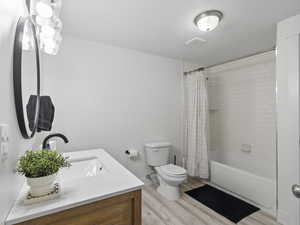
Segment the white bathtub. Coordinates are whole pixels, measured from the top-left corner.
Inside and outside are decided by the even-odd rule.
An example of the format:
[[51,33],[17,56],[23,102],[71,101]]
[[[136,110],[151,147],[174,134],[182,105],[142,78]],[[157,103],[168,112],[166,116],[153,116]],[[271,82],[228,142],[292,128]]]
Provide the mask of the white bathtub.
[[276,182],[273,180],[258,176],[248,172],[235,168],[229,166],[215,161],[210,161],[211,183],[215,185],[240,196],[247,200],[253,203],[259,207],[273,214],[276,208]]

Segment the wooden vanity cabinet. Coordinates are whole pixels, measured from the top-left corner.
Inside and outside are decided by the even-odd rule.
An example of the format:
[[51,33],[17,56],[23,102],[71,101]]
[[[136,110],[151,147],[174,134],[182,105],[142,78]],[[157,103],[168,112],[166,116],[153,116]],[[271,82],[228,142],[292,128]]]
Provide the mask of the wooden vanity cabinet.
[[141,225],[141,190],[135,191],[119,195],[106,199],[101,200],[91,203],[73,208],[55,213],[20,223],[17,225]]

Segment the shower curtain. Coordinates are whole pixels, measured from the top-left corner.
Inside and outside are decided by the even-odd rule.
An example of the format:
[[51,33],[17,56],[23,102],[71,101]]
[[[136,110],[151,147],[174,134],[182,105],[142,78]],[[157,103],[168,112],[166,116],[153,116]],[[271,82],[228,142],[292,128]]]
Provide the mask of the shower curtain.
[[185,166],[189,175],[207,179],[209,177],[208,158],[208,99],[206,79],[202,71],[198,71],[189,74],[184,77],[184,88],[185,110],[185,120],[184,145],[185,151],[184,155],[185,161]]

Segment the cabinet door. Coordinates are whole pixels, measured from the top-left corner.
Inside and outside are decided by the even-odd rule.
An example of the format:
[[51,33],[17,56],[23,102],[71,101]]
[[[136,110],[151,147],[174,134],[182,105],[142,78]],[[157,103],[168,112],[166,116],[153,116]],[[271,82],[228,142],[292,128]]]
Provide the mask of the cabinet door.
[[100,209],[93,209],[93,208],[92,204],[90,211],[84,214],[82,213],[78,214],[80,215],[64,218],[59,219],[59,221],[53,223],[53,225],[128,225],[132,224],[132,207],[130,202],[129,201],[125,201]]
[[141,190],[136,191],[120,195],[107,199],[102,200],[81,206],[63,211],[42,217],[20,223],[18,225],[141,225]]

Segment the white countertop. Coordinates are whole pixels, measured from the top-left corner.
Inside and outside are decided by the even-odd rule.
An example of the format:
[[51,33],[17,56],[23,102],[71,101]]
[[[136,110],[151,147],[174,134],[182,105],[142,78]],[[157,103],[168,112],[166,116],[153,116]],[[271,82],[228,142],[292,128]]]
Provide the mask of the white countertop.
[[55,199],[31,205],[24,205],[22,200],[28,189],[26,182],[23,186],[16,201],[9,214],[5,223],[7,225],[11,225],[35,218],[43,216],[75,207],[103,199],[139,189],[145,184],[141,181],[118,162],[106,152],[102,149],[93,149],[95,150],[81,151],[63,154],[69,156],[71,160],[75,158],[97,156],[100,160],[104,170],[96,176],[73,178],[63,176],[63,172],[59,179],[60,180],[61,192],[59,197]]

